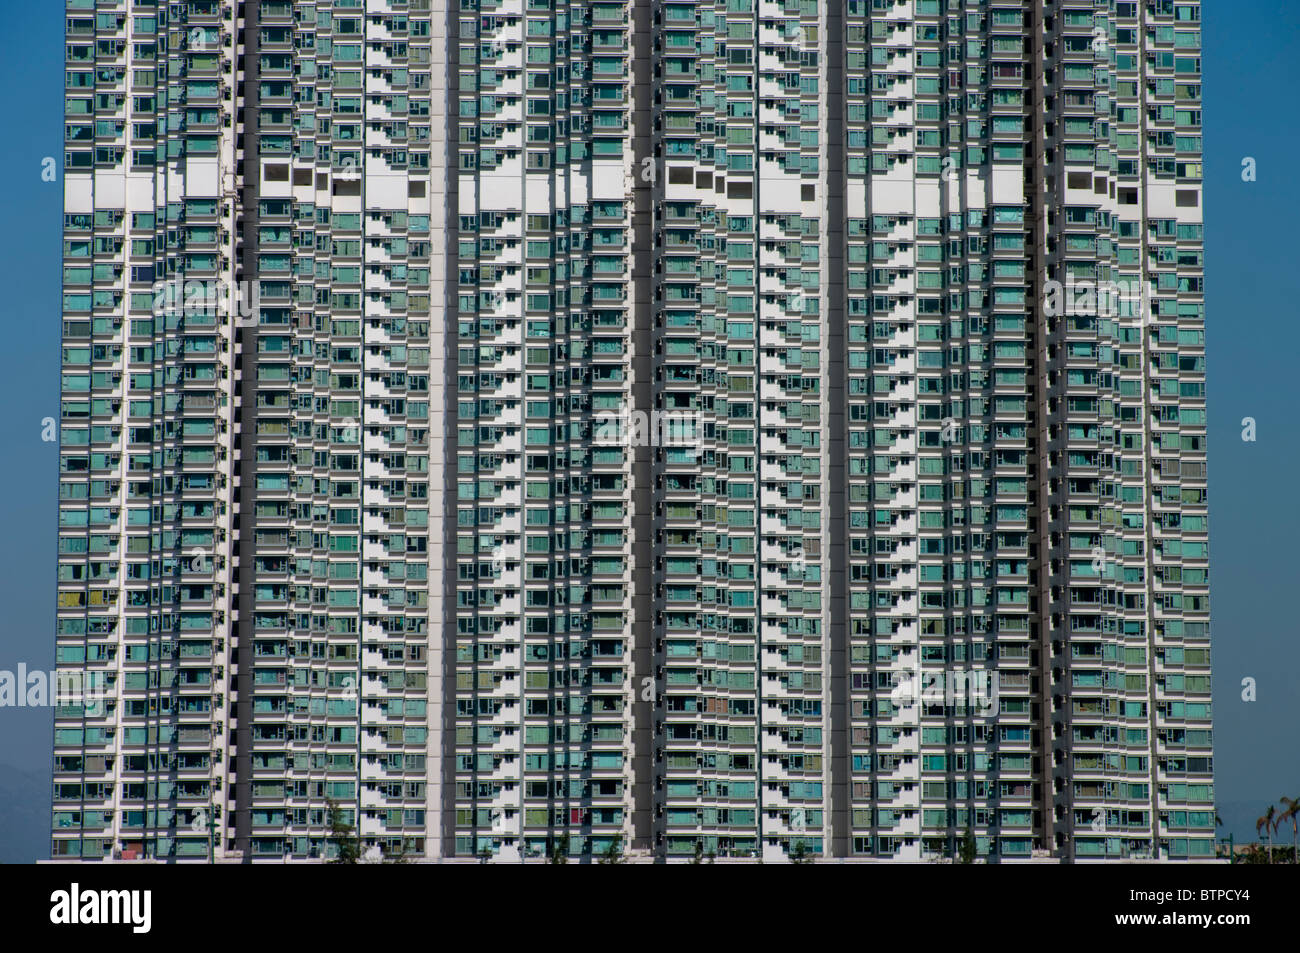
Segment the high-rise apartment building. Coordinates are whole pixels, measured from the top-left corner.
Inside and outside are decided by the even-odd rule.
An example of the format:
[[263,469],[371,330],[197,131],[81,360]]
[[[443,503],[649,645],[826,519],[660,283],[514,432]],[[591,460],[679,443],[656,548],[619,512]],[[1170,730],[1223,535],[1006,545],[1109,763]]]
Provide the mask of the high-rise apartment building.
[[65,215],[57,651],[59,670],[89,676],[96,698],[55,710],[53,856],[313,860],[333,855],[332,825],[350,825],[367,849],[419,858],[597,856],[923,859],[973,847],[991,860],[1210,857],[1214,830],[1208,614],[1199,3],[1174,0],[738,0],[622,3],[605,0],[67,0]]

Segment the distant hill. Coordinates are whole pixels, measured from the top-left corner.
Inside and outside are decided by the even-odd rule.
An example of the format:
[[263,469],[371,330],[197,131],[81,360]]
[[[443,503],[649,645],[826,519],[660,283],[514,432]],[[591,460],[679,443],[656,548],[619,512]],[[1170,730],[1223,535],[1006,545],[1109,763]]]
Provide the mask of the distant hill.
[[7,764],[0,764],[0,863],[9,864],[21,863],[25,864],[49,858],[50,844],[50,784],[48,776],[41,777]]

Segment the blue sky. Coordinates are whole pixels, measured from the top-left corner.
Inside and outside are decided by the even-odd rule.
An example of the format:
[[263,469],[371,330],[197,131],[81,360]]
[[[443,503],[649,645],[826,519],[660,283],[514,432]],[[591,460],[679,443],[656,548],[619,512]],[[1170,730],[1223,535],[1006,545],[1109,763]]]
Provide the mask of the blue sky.
[[[1300,508],[1290,494],[1300,468],[1300,400],[1290,386],[1300,338],[1295,282],[1299,282],[1300,154],[1294,69],[1300,58],[1300,4],[1278,0],[1215,0],[1204,4],[1204,112],[1211,544],[1216,777],[1219,801],[1263,804],[1300,793],[1300,629],[1292,600],[1300,596]],[[58,414],[61,184],[41,182],[41,160],[61,156],[63,3],[58,0],[0,0],[9,43],[0,64],[0,85],[10,128],[0,144],[0,315],[5,337],[0,353],[0,442],[4,450],[0,483],[0,670],[52,665],[57,475],[57,449],[40,439],[41,418]],[[0,763],[47,775],[51,737],[49,710],[7,709],[0,713]],[[1256,419],[1259,437],[1252,444],[1241,440],[1242,417]],[[1241,181],[1241,161],[1249,155],[1257,162],[1257,182]],[[1257,702],[1243,702],[1241,681],[1248,676],[1257,681]]]

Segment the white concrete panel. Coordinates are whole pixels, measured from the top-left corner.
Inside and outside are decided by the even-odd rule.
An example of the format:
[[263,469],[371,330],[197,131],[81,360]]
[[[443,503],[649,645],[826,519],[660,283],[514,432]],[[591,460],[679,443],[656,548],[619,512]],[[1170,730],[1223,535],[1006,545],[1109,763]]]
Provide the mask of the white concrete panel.
[[[269,179],[266,170],[267,166],[272,165],[287,166],[286,162],[263,162],[263,169],[259,185],[259,195],[268,198],[288,198],[293,196],[292,173],[282,180],[276,181]],[[197,194],[209,194],[205,191]]]
[[[523,203],[523,184],[518,176],[485,174],[480,177],[484,198],[484,207],[496,209],[520,209]],[[462,187],[462,211],[466,210],[464,203],[464,191]]]
[[1085,188],[1073,188],[1069,186],[1070,170],[1066,169],[1066,174],[1062,177],[1065,184],[1064,192],[1066,204],[1081,205],[1101,205],[1106,197],[1095,193],[1093,186],[1094,176],[1091,169],[1087,170],[1089,186]]
[[477,207],[477,182],[469,177],[463,177],[457,181],[458,197],[458,204],[461,212],[474,211]]
[[[219,172],[217,158],[197,157],[188,157],[185,162],[186,194],[190,197],[216,197],[220,194]],[[284,195],[290,194],[285,190]]]
[[759,181],[759,211],[764,213],[799,212],[802,207],[801,200],[801,179],[784,176],[762,177]]
[[574,174],[569,177],[569,187],[571,204],[583,205],[588,203],[590,195],[590,182],[586,174]]
[[690,201],[697,200],[702,190],[697,190],[693,183],[674,183],[666,181],[664,185],[664,196],[667,201]]
[[526,187],[526,212],[534,214],[550,214],[557,204],[554,200],[549,176],[529,175]]
[[624,169],[621,161],[600,161],[592,163],[591,200],[620,200],[625,198],[624,177]]
[[334,212],[352,213],[353,212],[362,212],[362,197],[359,195],[335,195],[331,197],[331,206]]
[[[1146,191],[1147,213],[1148,217],[1174,219],[1181,223],[1189,224],[1203,222],[1203,215],[1201,190],[1194,186],[1148,179]],[[1197,203],[1193,206],[1178,207],[1176,199],[1177,192],[1195,191]]]
[[913,180],[907,180],[892,182],[877,180],[871,183],[871,211],[875,214],[912,214],[914,207],[914,197]]
[[993,165],[992,170],[992,204],[1001,205],[1024,204],[1024,172],[1022,166],[1002,165]]
[[93,180],[91,174],[87,173],[65,175],[64,190],[64,198],[65,210],[70,213],[94,212]]
[[938,184],[940,195],[946,197],[949,209],[963,208],[961,199],[963,182],[960,173],[947,177],[941,175]]
[[940,191],[940,180],[917,180],[915,192],[915,214],[920,217],[937,217],[941,214]]
[[133,173],[128,175],[127,186],[127,197],[128,207],[133,209],[150,208],[154,206],[155,182],[153,175],[146,173]]
[[409,191],[407,175],[399,173],[382,173],[378,174],[366,173],[364,187],[367,207],[376,210],[406,210],[409,204]]
[[867,186],[865,180],[851,180],[847,182],[846,199],[846,207],[849,211],[849,216],[859,217],[866,208]]
[[1145,194],[1148,217],[1169,218],[1175,216],[1175,190],[1173,185],[1149,179],[1146,185]]
[[95,207],[101,209],[123,209],[125,205],[125,178],[122,173],[114,171],[95,172],[94,189]]

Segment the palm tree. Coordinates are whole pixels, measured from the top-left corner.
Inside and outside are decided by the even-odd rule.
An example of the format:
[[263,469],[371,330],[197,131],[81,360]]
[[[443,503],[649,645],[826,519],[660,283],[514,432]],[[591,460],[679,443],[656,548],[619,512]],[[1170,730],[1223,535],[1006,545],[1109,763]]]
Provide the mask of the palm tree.
[[1300,862],[1300,852],[1298,852],[1298,841],[1300,841],[1300,825],[1297,820],[1297,816],[1300,812],[1300,796],[1293,799],[1284,796],[1279,800],[1288,807],[1281,813],[1275,823],[1275,828],[1287,820],[1291,822],[1293,830],[1293,863]]
[[1276,812],[1275,807],[1270,804],[1265,814],[1257,819],[1256,827],[1257,829],[1257,837],[1263,830],[1267,845],[1267,862],[1272,863],[1272,835],[1274,819]]

